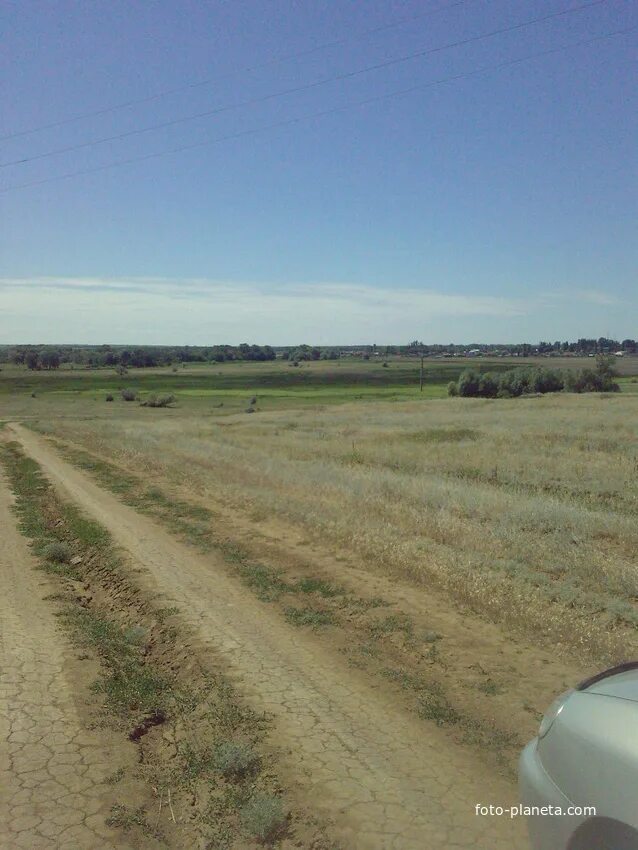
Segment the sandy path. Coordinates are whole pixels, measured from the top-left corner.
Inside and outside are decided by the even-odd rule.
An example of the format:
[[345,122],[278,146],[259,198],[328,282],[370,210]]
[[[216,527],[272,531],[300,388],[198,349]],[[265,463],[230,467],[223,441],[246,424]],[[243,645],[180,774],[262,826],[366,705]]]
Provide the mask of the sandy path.
[[325,649],[308,634],[282,622],[279,616],[229,577],[213,553],[203,557],[168,534],[153,521],[125,505],[59,456],[43,439],[18,426],[10,426],[28,453],[40,463],[52,481],[94,518],[103,524],[137,564],[146,568],[149,582],[176,602],[185,621],[195,629],[199,639],[222,656],[235,680],[257,709],[271,712],[276,717],[276,740],[289,754],[287,767],[297,775],[316,812],[335,818],[338,834],[347,850],[412,850],[466,848],[514,850],[527,847],[522,820],[476,817],[474,807],[479,802],[508,806],[516,801],[515,789],[503,779],[491,775],[474,755],[452,745],[438,728],[405,715],[371,687],[336,654]]
[[120,789],[104,784],[104,778],[133,759],[133,752],[115,753],[112,743],[96,731],[87,731],[80,716],[78,696],[86,686],[86,665],[76,659],[77,654],[57,629],[52,605],[42,599],[56,586],[35,569],[35,562],[25,540],[16,527],[16,516],[11,512],[12,498],[6,479],[0,475],[0,752],[0,846],[7,849],[20,848],[56,850],[95,850],[113,848],[116,841],[118,848],[133,848],[104,823]]

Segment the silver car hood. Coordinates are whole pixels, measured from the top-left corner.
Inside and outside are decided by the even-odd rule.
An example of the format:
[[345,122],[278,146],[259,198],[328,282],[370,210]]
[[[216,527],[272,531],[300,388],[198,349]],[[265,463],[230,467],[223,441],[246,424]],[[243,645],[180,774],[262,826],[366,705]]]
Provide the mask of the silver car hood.
[[605,673],[584,682],[577,689],[583,692],[603,695],[638,702],[638,663],[632,662],[631,664],[623,665],[611,669]]

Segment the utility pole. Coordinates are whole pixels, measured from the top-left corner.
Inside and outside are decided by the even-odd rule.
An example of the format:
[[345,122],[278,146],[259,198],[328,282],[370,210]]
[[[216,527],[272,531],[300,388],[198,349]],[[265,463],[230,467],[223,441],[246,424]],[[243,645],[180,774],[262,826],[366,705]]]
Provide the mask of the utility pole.
[[422,353],[421,355],[420,366],[420,392],[424,391],[423,390],[424,378],[424,357]]

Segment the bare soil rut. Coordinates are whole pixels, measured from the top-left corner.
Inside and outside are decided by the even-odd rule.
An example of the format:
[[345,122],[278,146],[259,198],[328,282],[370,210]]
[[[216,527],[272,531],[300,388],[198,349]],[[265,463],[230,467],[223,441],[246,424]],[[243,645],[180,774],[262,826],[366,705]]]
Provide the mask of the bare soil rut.
[[89,477],[60,458],[41,438],[18,426],[10,426],[27,452],[41,465],[51,481],[109,530],[115,539],[146,572],[146,580],[174,601],[202,644],[221,655],[235,681],[256,708],[273,714],[276,721],[276,743],[281,746],[285,765],[317,813],[334,820],[338,836],[349,850],[422,850],[426,848],[479,848],[483,850],[514,850],[527,847],[522,819],[476,817],[475,804],[481,802],[509,806],[516,802],[515,788],[502,778],[491,775],[476,756],[452,745],[437,727],[416,720],[400,711],[346,665],[342,658],[319,645],[312,636],[291,627],[227,576],[214,554],[202,557],[93,482]]
[[[36,850],[95,850],[113,848],[117,835],[104,822],[122,787],[115,789],[104,781],[118,767],[128,767],[135,761],[131,746],[118,749],[108,737],[86,727],[82,717],[81,694],[86,694],[86,662],[77,661],[77,654],[57,629],[52,605],[42,599],[55,588],[53,583],[35,569],[36,563],[16,524],[11,508],[13,500],[5,479],[0,477],[0,666],[0,847]],[[140,847],[119,839],[118,848]]]

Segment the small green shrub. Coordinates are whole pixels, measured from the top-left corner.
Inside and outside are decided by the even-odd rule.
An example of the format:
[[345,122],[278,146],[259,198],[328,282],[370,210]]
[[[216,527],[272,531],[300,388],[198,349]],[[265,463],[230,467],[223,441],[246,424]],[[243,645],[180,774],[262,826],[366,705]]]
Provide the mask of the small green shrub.
[[317,593],[326,598],[334,597],[340,595],[344,592],[342,588],[322,579],[314,578],[304,578],[297,582],[295,589],[300,592],[307,593]]
[[287,582],[282,579],[278,571],[259,563],[246,561],[242,553],[228,548],[225,553],[227,560],[238,563],[240,575],[249,588],[253,590],[262,601],[277,601],[282,594],[287,592],[290,588]]
[[158,829],[151,826],[148,820],[146,810],[142,807],[133,810],[126,806],[120,804],[112,806],[110,815],[105,821],[107,826],[119,828],[128,833],[133,827],[139,827],[144,835],[151,836],[159,840],[163,837],[161,833]]
[[121,390],[121,396],[123,400],[128,402],[135,401],[138,396],[135,390],[128,388],[124,388],[126,389]]
[[388,615],[384,618],[368,625],[368,629],[373,638],[379,639],[386,635],[398,632],[402,632],[407,639],[413,637],[414,627],[410,617],[402,613]]
[[420,693],[417,713],[421,718],[434,721],[437,726],[454,725],[460,721],[460,716],[456,709],[450,704],[439,685],[431,685]]
[[256,794],[242,809],[240,815],[242,824],[248,833],[263,841],[273,840],[276,836],[282,832],[286,822],[286,816],[279,798],[264,794]]
[[153,408],[165,408],[171,406],[176,401],[176,397],[172,394],[166,394],[160,395],[150,394],[145,400],[141,402],[141,406]]
[[114,397],[113,394],[110,393],[106,395],[105,401],[108,402],[112,402],[114,401]]
[[335,619],[330,611],[319,611],[308,607],[304,608],[299,608],[290,606],[285,609],[285,616],[288,622],[294,625],[302,627],[307,626],[313,628],[317,628],[333,624]]
[[235,779],[254,774],[258,771],[260,764],[259,755],[247,744],[243,744],[227,741],[217,746],[213,758],[213,766],[227,778]]
[[123,778],[125,774],[125,768],[120,767],[104,779],[104,782],[111,785],[119,783]]
[[61,541],[55,541],[46,545],[42,553],[44,557],[47,561],[67,564],[70,562],[72,555],[72,550],[69,545]]
[[458,389],[456,381],[450,381],[447,386],[447,392],[448,396],[454,397],[458,396]]
[[503,691],[503,686],[492,679],[489,676],[486,681],[480,682],[476,686],[479,691],[488,696],[493,696],[501,694]]

